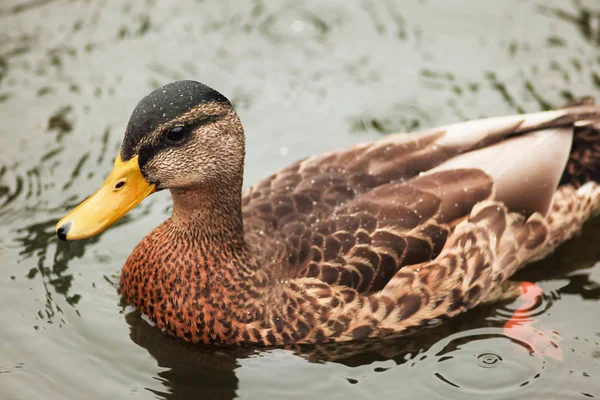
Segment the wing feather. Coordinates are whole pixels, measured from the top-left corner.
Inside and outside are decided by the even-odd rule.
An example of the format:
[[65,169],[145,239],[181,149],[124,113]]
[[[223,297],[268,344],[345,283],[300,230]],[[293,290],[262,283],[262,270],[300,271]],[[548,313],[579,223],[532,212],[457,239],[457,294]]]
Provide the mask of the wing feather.
[[[494,236],[501,237],[517,217],[496,217],[492,208],[486,210],[486,218],[470,215],[476,205],[487,200],[496,201],[508,210],[528,216],[537,212],[543,215],[551,208],[552,198],[569,157],[575,121],[598,121],[598,107],[581,105],[569,109],[464,122],[416,134],[394,134],[377,141],[304,159],[263,180],[244,194],[242,201],[247,243],[259,250],[264,268],[274,269],[277,279],[314,278],[326,284],[338,285],[366,293],[381,291],[403,267],[433,260],[441,254],[456,226],[470,216],[481,220]],[[532,224],[526,238],[518,237],[521,244],[535,246],[540,235],[538,227]],[[512,264],[510,254],[506,254],[504,264]],[[478,271],[475,276],[485,279],[485,271]]]

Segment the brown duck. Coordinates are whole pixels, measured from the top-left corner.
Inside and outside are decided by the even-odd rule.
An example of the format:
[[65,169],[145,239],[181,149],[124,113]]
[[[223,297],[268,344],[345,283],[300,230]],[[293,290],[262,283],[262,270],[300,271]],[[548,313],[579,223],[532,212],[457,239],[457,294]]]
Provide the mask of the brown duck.
[[120,153],[104,186],[59,222],[56,231],[61,240],[75,240],[97,235],[155,191],[170,189],[173,200],[173,215],[145,237],[128,258],[121,275],[120,291],[125,299],[151,318],[158,327],[189,342],[266,345],[344,341],[399,333],[433,323],[513,292],[507,278],[527,263],[544,256],[573,235],[600,207],[600,108],[585,100],[560,110],[469,121],[414,134],[396,134],[368,143],[298,161],[242,192],[245,142],[242,125],[230,102],[217,91],[191,80],[167,84],[148,95],[137,105],[128,124]]

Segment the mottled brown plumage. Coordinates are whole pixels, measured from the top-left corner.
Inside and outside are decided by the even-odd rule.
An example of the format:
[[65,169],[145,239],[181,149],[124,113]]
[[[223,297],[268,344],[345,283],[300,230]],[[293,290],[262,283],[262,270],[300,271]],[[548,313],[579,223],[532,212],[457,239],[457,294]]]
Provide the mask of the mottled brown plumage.
[[[146,181],[171,191],[174,203],[173,216],[145,237],[127,260],[121,276],[121,292],[125,300],[150,317],[158,327],[189,342],[270,345],[354,340],[403,332],[410,328],[430,325],[503,295],[506,279],[528,262],[541,258],[575,234],[600,207],[600,109],[587,101],[562,110],[465,122],[416,134],[395,134],[376,141],[298,161],[241,193],[244,150],[244,138],[240,121],[228,102],[214,96],[205,101],[197,100],[175,117],[146,126],[135,142],[126,134],[124,154],[140,155],[140,168]],[[186,141],[173,147],[162,139],[175,122],[194,125]]]

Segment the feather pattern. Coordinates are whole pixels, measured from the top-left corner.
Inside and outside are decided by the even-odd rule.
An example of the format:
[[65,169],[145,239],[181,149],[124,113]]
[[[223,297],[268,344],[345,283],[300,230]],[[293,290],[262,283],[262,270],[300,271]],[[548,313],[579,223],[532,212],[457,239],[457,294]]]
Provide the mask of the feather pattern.
[[[578,190],[567,184],[555,190],[568,161],[575,121],[600,117],[597,107],[587,107],[467,122],[415,135],[393,135],[377,142],[309,158],[293,165],[261,182],[246,193],[242,201],[248,242],[262,253],[268,245],[263,236],[278,238],[282,246],[277,253],[287,257],[275,258],[280,280],[287,279],[280,289],[288,304],[304,303],[293,315],[296,325],[305,326],[296,342],[320,342],[328,340],[348,340],[395,333],[411,327],[427,325],[434,319],[453,316],[485,300],[491,291],[526,263],[542,257],[575,233],[600,206],[598,188],[594,181]],[[262,321],[255,324],[265,345],[286,342],[288,338]],[[284,303],[270,308],[281,310],[274,319],[286,320]],[[523,206],[523,197],[529,197],[534,204]],[[252,234],[258,226],[262,235]]]
[[195,243],[170,218],[141,242],[124,266],[120,290],[126,300],[151,317],[159,327],[190,342],[272,345],[354,340],[405,332],[410,329],[426,326],[502,296],[502,288],[509,277],[521,267],[544,256],[575,234],[600,207],[600,109],[588,101],[560,110],[463,122],[415,134],[395,134],[373,142],[300,160],[256,184],[241,196],[243,235],[241,240],[223,240],[224,246],[214,245],[220,234],[201,234]]

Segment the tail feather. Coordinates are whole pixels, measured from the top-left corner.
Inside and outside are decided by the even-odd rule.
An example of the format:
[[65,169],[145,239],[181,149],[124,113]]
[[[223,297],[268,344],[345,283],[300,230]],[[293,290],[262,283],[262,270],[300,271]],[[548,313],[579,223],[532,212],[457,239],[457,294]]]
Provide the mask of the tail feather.
[[[575,122],[574,127],[574,137],[568,162],[561,180],[560,184],[571,184],[577,188],[588,182],[600,182],[600,117],[596,118],[586,119]],[[573,101],[565,105],[565,108],[593,105],[595,101],[590,97],[586,97],[581,99]]]
[[572,148],[568,163],[563,176],[562,183],[571,183],[577,188],[589,181],[600,182],[600,120],[595,121],[583,121],[579,124],[576,124]]

